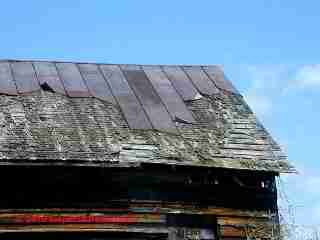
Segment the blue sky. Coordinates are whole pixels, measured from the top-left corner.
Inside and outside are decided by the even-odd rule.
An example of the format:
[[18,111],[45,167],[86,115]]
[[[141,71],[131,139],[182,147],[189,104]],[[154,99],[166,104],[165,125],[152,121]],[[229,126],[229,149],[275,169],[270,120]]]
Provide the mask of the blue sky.
[[320,21],[320,1],[269,0],[265,1],[139,1],[94,1],[68,0],[42,1],[36,0],[22,1],[13,0],[1,2],[1,13],[0,18],[1,36],[0,59],[39,59],[85,61],[113,63],[178,64],[224,64],[226,73],[241,91],[264,124],[288,153],[290,161],[294,163],[302,173],[298,176],[284,177],[283,184],[291,203],[295,206],[296,222],[303,224],[320,224],[320,165],[318,153],[320,131],[319,123],[320,113],[318,104],[320,100],[320,65],[314,65],[319,63],[320,54],[318,25]]

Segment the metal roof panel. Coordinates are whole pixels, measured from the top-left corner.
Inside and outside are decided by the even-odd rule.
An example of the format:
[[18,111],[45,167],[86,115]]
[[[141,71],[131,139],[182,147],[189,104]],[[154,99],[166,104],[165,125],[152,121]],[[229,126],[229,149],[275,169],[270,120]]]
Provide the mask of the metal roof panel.
[[89,97],[91,96],[85,84],[78,68],[76,64],[70,63],[56,63],[56,66],[58,70],[58,73],[60,77],[67,92],[68,96],[73,97]]
[[97,65],[93,64],[78,64],[78,66],[83,77],[89,89],[89,90],[93,96],[111,103],[116,105],[116,101],[111,91],[109,86],[103,76],[100,70]]
[[184,120],[185,122],[194,123],[195,121],[192,115],[186,106],[179,94],[177,93],[172,84],[165,74],[159,66],[144,66],[143,69],[148,77],[154,88],[160,97],[170,114],[173,119],[177,119],[176,118]]
[[0,62],[0,92],[4,94],[12,95],[16,95],[18,94],[15,83],[14,83],[10,66],[11,65],[7,62]]
[[33,66],[31,62],[11,62],[11,66],[13,75],[13,79],[15,80],[17,86],[18,92],[24,94],[24,93],[28,93],[36,91],[40,89],[40,86],[38,80],[36,79],[36,75]]
[[164,72],[165,72],[175,88],[179,93],[185,101],[192,100],[196,99],[199,94],[198,90],[195,87],[184,71],[178,66],[163,66],[163,68]]
[[219,93],[219,91],[214,84],[205,73],[200,66],[184,66],[183,68],[190,78],[194,84],[197,88],[200,93],[206,95],[211,95]]
[[99,65],[106,80],[111,88],[113,94],[117,100],[124,115],[130,127],[134,129],[152,129],[152,126],[143,109],[137,98],[126,80],[120,69],[118,65]]
[[50,62],[33,62],[34,67],[37,75],[37,77],[41,85],[46,84],[44,83],[48,84],[53,91],[66,95],[66,93],[60,78],[59,77],[55,64]]
[[224,90],[231,92],[235,94],[239,94],[240,95],[236,88],[233,85],[229,79],[227,79],[225,75],[223,70],[218,66],[206,66],[202,68],[209,76],[218,88]]
[[172,119],[160,98],[154,89],[151,83],[143,70],[128,70],[124,68],[123,70],[128,82],[132,88],[139,99],[147,114],[154,128],[161,131],[166,131],[176,133],[177,130]]

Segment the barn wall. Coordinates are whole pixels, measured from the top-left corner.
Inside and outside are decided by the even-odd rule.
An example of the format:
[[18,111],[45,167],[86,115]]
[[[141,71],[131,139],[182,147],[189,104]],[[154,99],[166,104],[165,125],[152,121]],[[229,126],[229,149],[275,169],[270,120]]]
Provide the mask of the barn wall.
[[259,236],[270,237],[273,230],[275,217],[277,213],[274,175],[270,173],[258,173],[222,170],[157,166],[157,167],[146,166],[135,169],[122,169],[37,167],[8,167],[0,169],[0,179],[2,183],[11,182],[7,184],[2,184],[2,197],[0,201],[0,232],[45,232],[56,231],[75,232],[79,231],[88,232],[132,232],[166,234],[168,239],[221,239],[229,237],[243,237],[249,234],[254,234]]

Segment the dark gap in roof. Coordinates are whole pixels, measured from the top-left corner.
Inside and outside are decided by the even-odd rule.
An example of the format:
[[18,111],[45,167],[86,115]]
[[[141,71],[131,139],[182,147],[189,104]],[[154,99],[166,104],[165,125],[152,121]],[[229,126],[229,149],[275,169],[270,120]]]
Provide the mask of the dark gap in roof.
[[42,121],[46,121],[47,119],[45,116],[41,115],[40,114],[39,119]]
[[55,93],[55,92],[51,86],[46,82],[45,82],[41,84],[40,85],[41,89],[44,91]]
[[193,98],[194,99],[184,100],[184,102],[191,102],[199,100],[203,98],[204,97],[211,97],[209,95],[198,92]]
[[187,121],[176,116],[175,117],[174,121],[177,122],[187,124],[194,124],[192,123],[193,122]]

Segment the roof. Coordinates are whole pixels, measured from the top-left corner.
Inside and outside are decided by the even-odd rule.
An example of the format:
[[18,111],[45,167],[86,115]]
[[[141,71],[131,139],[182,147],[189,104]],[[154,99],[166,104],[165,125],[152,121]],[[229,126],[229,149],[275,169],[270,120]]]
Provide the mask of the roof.
[[289,164],[285,155],[263,126],[259,122],[231,81],[226,78],[222,67],[217,65],[201,66],[100,64],[63,62],[3,60],[0,64],[0,124],[1,128],[0,147],[0,164],[15,165],[65,165],[88,166],[136,166],[142,163],[153,163],[258,170],[280,172],[290,172],[295,170]]

